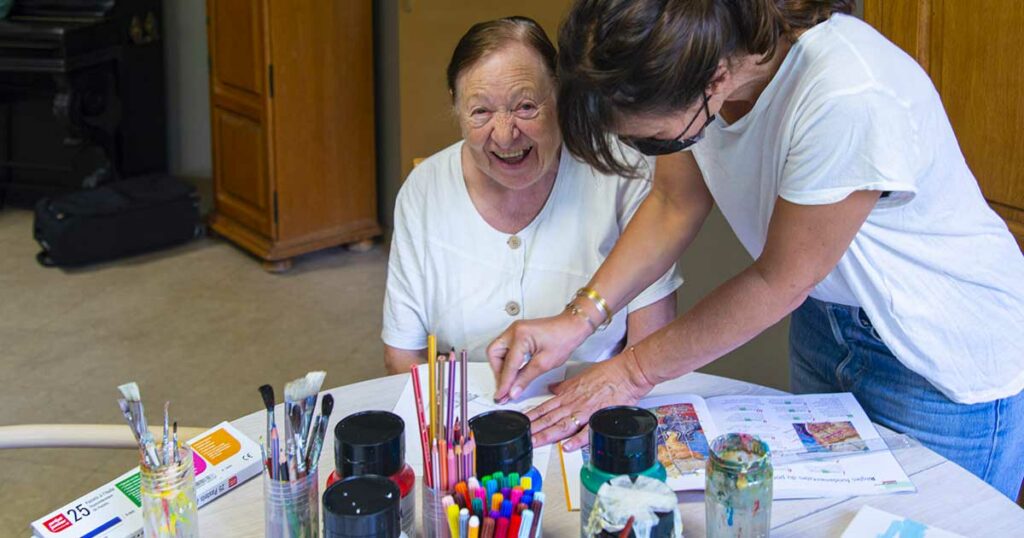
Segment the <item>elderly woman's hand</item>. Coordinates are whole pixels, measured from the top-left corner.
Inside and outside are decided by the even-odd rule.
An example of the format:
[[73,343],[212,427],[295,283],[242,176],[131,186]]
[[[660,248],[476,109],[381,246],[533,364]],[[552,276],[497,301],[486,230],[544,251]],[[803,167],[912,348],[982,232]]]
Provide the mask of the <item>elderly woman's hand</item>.
[[593,332],[593,328],[581,317],[564,312],[556,316],[532,320],[517,321],[511,325],[487,347],[487,356],[496,377],[495,400],[502,403],[508,400],[517,398],[533,380],[542,374],[565,363],[577,347]]
[[554,397],[526,413],[532,422],[533,446],[540,446],[571,437],[563,446],[567,450],[574,450],[589,443],[587,424],[591,415],[602,408],[618,405],[633,405],[654,388],[641,370],[634,354],[627,351],[611,359],[596,364],[578,376],[552,386]]

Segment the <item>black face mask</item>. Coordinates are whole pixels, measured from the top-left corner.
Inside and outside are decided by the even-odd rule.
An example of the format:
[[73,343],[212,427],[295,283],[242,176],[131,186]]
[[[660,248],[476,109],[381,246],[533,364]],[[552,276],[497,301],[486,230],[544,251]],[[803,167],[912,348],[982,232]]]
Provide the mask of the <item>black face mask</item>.
[[699,111],[679,135],[673,139],[639,138],[620,136],[620,140],[627,145],[648,156],[654,156],[670,154],[685,150],[702,139],[706,128],[716,118],[709,111],[708,104],[709,96],[704,92],[702,109],[707,119],[697,134],[691,137],[682,139],[682,135],[689,130],[701,115]]

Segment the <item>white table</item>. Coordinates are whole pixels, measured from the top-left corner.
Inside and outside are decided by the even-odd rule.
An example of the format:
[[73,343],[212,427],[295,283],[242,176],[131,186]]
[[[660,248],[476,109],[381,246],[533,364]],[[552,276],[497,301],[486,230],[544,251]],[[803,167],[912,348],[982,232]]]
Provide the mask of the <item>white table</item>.
[[[1024,528],[1024,510],[964,469],[923,447],[896,450],[895,455],[918,489],[917,493],[856,497],[774,501],[772,513],[772,536],[839,536],[860,507],[865,504],[967,536],[1021,536]],[[205,537],[263,536],[262,484],[259,476],[200,510],[201,535]],[[320,463],[321,494],[328,474],[333,470],[333,427],[337,421],[351,413],[364,410],[392,410],[410,376],[400,375],[367,381],[330,390],[335,399],[335,406]],[[544,528],[545,536],[574,537],[579,535],[579,513],[566,511],[560,468],[557,457],[552,457],[546,473],[545,485],[548,501],[545,511]],[[655,393],[693,393],[706,397],[727,394],[781,394],[776,390],[726,378],[694,373],[659,386]],[[705,535],[703,493],[679,494],[685,537],[700,537]],[[256,440],[265,429],[265,412],[260,411],[233,421],[234,426]]]

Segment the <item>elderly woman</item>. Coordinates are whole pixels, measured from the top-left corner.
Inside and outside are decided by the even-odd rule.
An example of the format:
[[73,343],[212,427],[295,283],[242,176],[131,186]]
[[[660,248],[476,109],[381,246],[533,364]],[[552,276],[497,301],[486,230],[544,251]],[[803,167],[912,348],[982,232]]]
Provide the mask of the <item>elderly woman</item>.
[[[471,359],[484,360],[486,344],[513,320],[556,314],[599,267],[649,189],[649,181],[599,173],[564,153],[556,116],[555,77],[556,50],[540,26],[529,18],[513,17],[475,24],[456,46],[446,75],[463,140],[426,159],[413,170],[398,195],[384,309],[382,337],[387,369],[392,373],[408,371],[410,365],[424,360],[428,332],[437,335],[439,349],[467,348]],[[602,360],[619,352],[625,343],[639,341],[675,317],[675,291],[682,281],[668,265],[665,272],[625,307],[628,312],[585,340],[575,355],[582,360]]]
[[[574,5],[560,35],[559,110],[566,147],[600,171],[625,172],[632,165],[617,156],[612,135],[648,155],[661,155],[652,191],[576,306],[602,323],[684,252],[715,202],[755,261],[661,331],[555,388],[556,397],[531,412],[538,443],[576,435],[567,444],[569,450],[585,442],[581,427],[595,410],[607,405],[635,402],[659,382],[691,372],[739,346],[792,312],[790,349],[792,389],[798,392],[852,391],[874,421],[910,435],[1015,498],[1024,470],[1024,258],[1004,224],[984,201],[930,79],[913,60],[869,26],[851,15],[853,0],[580,0]],[[513,325],[490,348],[502,374],[497,395],[514,394],[539,373],[562,362],[591,329],[586,324],[564,315]],[[520,372],[524,353],[535,358]]]

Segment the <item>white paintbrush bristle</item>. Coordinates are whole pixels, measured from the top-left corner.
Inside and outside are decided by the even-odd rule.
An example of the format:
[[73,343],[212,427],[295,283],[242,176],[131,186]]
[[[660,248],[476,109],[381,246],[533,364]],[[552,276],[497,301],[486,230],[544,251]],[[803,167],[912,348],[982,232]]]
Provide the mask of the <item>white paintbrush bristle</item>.
[[301,394],[306,381],[305,378],[300,378],[286,383],[284,392],[285,394],[285,400],[293,402],[301,399]]
[[139,401],[141,400],[139,388],[136,382],[128,382],[130,383],[123,384],[118,387],[119,390],[127,401]]
[[319,393],[324,381],[326,375],[326,371],[313,371],[306,374],[307,390],[306,395],[314,395]]

